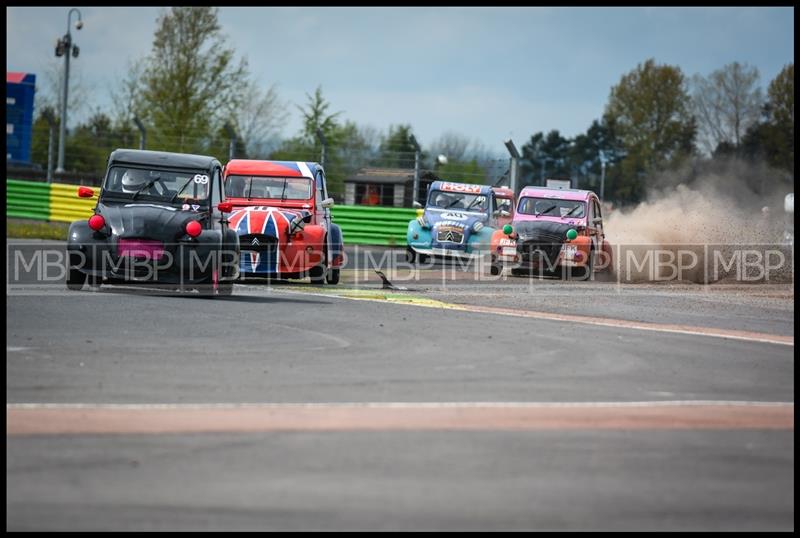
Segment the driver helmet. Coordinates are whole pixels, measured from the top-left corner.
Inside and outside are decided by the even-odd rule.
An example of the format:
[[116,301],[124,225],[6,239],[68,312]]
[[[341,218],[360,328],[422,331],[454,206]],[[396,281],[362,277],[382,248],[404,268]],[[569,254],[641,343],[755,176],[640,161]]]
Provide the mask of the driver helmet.
[[127,169],[122,177],[121,183],[123,192],[135,193],[147,183],[148,179],[148,175],[147,171],[134,169]]
[[451,197],[443,193],[441,193],[436,197],[435,202],[436,206],[440,208],[447,208],[451,201]]

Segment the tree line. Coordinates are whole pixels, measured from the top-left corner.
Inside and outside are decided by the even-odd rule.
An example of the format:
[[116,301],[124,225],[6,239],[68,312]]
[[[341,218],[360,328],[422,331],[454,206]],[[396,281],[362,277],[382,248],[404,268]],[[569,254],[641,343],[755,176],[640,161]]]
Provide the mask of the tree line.
[[[595,185],[604,159],[607,164],[605,197],[621,203],[636,202],[642,199],[647,188],[658,188],[658,178],[698,158],[734,158],[749,161],[764,161],[776,170],[776,181],[794,173],[794,154],[793,63],[786,65],[769,84],[766,98],[762,96],[757,68],[734,62],[714,71],[708,76],[696,75],[688,79],[677,66],[657,64],[654,59],[648,59],[623,76],[618,84],[612,87],[602,118],[594,121],[585,132],[570,139],[563,137],[558,130],[534,134],[522,147],[524,181],[531,182],[546,175],[585,177]],[[765,185],[754,177],[751,185],[756,193]]]
[[[235,157],[320,161],[322,146],[318,132],[326,139],[326,165],[332,192],[343,192],[342,181],[362,166],[413,169],[415,149],[411,124],[391,125],[386,133],[342,118],[342,111],[334,111],[318,86],[303,105],[295,105],[304,121],[298,134],[283,140],[277,135],[290,109],[280,98],[274,85],[264,89],[256,82],[245,59],[238,58],[221,31],[216,7],[174,7],[161,13],[157,21],[150,54],[133,62],[114,90],[112,111],[97,110],[85,121],[70,130],[66,143],[65,168],[75,172],[102,172],[109,152],[118,147],[139,147],[139,135],[134,118],[146,126],[147,149],[216,155],[227,160],[231,132],[235,133]],[[650,58],[626,74],[612,87],[603,115],[577,136],[566,138],[557,130],[535,133],[521,146],[521,184],[539,184],[545,176],[576,177],[580,186],[596,190],[605,160],[605,198],[622,204],[640,201],[661,172],[677,168],[694,159],[731,158],[766,162],[775,169],[794,176],[793,62],[787,65],[769,84],[766,95],[762,95],[757,68],[734,62],[707,75],[688,77],[676,66],[659,64]],[[448,131],[421,152],[421,169],[441,172],[453,180],[483,183],[488,179],[491,154],[481,143]],[[38,107],[33,132],[33,162],[47,163],[49,125],[58,125],[58,108],[53,101]],[[436,157],[441,154],[448,156],[446,165]]]

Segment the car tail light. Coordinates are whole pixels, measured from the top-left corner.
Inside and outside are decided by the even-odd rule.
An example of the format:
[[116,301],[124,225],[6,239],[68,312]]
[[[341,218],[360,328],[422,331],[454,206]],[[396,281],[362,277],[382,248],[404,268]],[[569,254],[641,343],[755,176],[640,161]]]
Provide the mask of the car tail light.
[[95,231],[100,231],[105,225],[105,220],[100,214],[96,214],[88,219],[88,224],[91,229]]
[[202,226],[198,221],[194,220],[190,220],[185,226],[186,233],[191,237],[195,237],[199,236],[202,230]]

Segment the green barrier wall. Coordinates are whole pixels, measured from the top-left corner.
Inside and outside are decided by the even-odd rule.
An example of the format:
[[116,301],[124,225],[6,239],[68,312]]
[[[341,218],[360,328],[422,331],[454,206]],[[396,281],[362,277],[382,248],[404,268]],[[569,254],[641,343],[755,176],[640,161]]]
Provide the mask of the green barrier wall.
[[50,185],[44,183],[40,183],[7,179],[7,217],[26,218],[42,220],[49,220],[49,207]]
[[[97,201],[97,196],[90,199],[82,199],[77,197],[78,186],[69,184],[51,184],[7,179],[7,217],[67,222],[89,218]],[[367,206],[334,206],[332,209],[333,221],[342,228],[345,244],[361,244],[405,247],[406,243],[406,233],[408,222],[416,217],[416,209]],[[96,194],[100,189],[94,188]]]
[[416,209],[367,206],[334,206],[332,210],[333,222],[341,227],[345,244],[363,244],[393,246],[406,246],[406,232],[409,221],[416,217]]

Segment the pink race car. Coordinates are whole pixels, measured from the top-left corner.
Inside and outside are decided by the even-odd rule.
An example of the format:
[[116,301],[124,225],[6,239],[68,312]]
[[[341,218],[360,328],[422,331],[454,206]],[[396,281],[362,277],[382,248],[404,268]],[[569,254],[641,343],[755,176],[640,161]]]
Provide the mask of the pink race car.
[[491,274],[498,275],[504,265],[510,266],[512,274],[531,273],[535,270],[551,272],[564,268],[568,278],[589,279],[594,272],[610,269],[612,260],[611,246],[605,238],[599,198],[594,192],[586,190],[526,187],[520,193],[513,222],[494,232],[491,242]]

